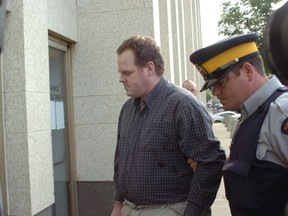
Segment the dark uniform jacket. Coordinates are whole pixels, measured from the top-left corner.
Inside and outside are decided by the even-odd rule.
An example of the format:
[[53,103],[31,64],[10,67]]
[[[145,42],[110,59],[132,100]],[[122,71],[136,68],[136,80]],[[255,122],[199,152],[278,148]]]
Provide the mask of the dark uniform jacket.
[[256,157],[256,152],[260,130],[271,103],[273,101],[284,91],[288,90],[278,89],[254,113],[241,123],[232,141],[230,157],[223,168],[226,196],[229,201],[231,212],[233,216],[284,216],[284,209],[288,199],[288,170],[277,164],[267,161],[258,160]]

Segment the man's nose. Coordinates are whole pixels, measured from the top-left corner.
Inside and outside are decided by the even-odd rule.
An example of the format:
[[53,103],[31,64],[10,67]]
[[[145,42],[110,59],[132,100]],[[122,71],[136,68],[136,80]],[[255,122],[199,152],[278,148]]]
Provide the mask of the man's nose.
[[214,87],[213,85],[211,89],[212,91],[212,95],[215,96],[219,95],[220,94],[219,87],[218,89],[216,84]]
[[122,74],[120,72],[119,77],[119,82],[122,83],[125,81],[125,80]]

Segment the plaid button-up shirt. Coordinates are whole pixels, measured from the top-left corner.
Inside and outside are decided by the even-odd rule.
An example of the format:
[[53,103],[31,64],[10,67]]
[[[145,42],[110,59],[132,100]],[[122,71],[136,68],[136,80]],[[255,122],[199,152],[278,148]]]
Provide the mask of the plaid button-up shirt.
[[[125,103],[122,109],[119,117],[117,145],[115,155],[115,172],[114,177],[116,184],[116,194],[115,199],[121,201],[125,199],[138,204],[155,204],[172,203],[188,201],[188,204],[186,208],[185,215],[195,216],[202,215],[206,208],[211,205],[215,198],[221,179],[221,170],[225,157],[224,151],[220,149],[220,143],[214,135],[212,129],[212,122],[210,117],[204,106],[190,93],[173,84],[169,83],[163,78],[159,82],[144,100],[144,109],[140,110],[140,100],[132,98]],[[198,161],[198,167],[194,174],[187,162],[188,157]]]

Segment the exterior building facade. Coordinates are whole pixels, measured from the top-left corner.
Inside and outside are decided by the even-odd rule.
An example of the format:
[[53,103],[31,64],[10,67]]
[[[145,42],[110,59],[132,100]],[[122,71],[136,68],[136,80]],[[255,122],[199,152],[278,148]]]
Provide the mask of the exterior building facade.
[[[164,55],[166,68],[165,77],[172,82],[179,85],[186,79],[193,79],[201,86],[201,78],[189,61],[189,55],[195,50],[201,47],[200,5],[199,0],[51,0],[6,0],[6,13],[3,51],[1,55],[0,66],[1,92],[0,97],[0,157],[2,202],[4,215],[23,216],[44,216],[48,215],[69,216],[109,215],[112,208],[114,192],[113,175],[113,165],[118,117],[121,108],[127,97],[118,79],[116,50],[123,40],[135,34],[153,36],[161,46]],[[206,96],[202,93],[198,96],[203,102]]]

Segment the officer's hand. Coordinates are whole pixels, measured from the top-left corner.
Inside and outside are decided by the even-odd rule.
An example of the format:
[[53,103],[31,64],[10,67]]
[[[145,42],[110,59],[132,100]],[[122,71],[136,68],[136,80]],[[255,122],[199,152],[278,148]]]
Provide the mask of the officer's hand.
[[191,168],[192,168],[193,172],[195,172],[198,164],[197,161],[193,160],[189,158],[187,161]]

